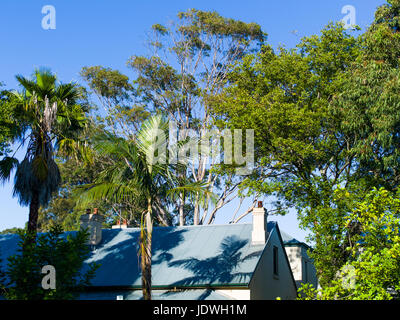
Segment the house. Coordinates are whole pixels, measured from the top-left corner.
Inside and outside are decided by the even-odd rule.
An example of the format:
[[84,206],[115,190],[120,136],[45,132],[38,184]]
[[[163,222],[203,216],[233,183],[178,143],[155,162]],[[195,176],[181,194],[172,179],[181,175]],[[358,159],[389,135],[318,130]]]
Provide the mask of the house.
[[[242,300],[255,299],[295,299],[297,295],[297,286],[304,282],[316,283],[315,271],[307,254],[308,246],[280,231],[278,224],[272,221],[267,221],[267,213],[260,202],[258,207],[253,210],[253,223],[241,224],[172,227],[153,227],[152,244],[152,299],[200,300],[207,299],[217,300],[238,299]],[[115,226],[111,229],[101,229],[102,215],[86,213],[81,219],[83,227],[88,227],[90,234],[90,243],[93,252],[86,263],[95,262],[101,264],[87,291],[80,295],[80,299],[100,300],[131,299],[142,299],[140,265],[138,259],[138,249],[139,229],[122,226]],[[4,264],[5,257],[15,252],[18,235],[0,235],[0,250]]]

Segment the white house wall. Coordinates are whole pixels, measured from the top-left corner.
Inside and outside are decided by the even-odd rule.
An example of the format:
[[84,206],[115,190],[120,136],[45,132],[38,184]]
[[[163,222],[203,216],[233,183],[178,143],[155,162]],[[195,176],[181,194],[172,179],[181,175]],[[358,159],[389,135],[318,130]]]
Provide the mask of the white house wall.
[[220,289],[222,290],[215,290],[215,292],[222,295],[227,297],[231,299],[238,300],[250,300],[250,290],[244,289],[240,289],[224,290]]
[[[283,300],[292,300],[297,298],[297,292],[288,262],[285,250],[282,246],[276,228],[271,233],[270,238],[256,268],[249,286],[250,288],[250,300],[275,300],[279,297]],[[278,265],[279,275],[275,276],[273,273],[273,248],[275,245],[278,249]]]
[[317,287],[317,282],[316,271],[314,265],[312,261],[309,257],[307,253],[307,249],[302,245],[296,246],[286,246],[285,249],[289,260],[293,275],[295,279],[297,287],[300,288],[302,283],[309,283],[316,287]]

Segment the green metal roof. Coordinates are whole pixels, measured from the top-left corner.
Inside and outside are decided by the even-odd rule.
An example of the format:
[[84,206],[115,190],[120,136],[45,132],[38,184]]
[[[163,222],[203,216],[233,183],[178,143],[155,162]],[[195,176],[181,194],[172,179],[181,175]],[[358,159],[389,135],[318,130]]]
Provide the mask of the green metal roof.
[[[248,287],[249,284],[265,245],[251,245],[252,223],[242,224],[171,227],[157,227],[153,228],[152,249],[152,289],[180,288],[207,289],[213,288]],[[90,262],[95,262],[101,264],[92,281],[92,286],[100,290],[116,290],[128,288],[141,289],[141,275],[138,254],[139,228],[128,228],[126,229],[102,229],[102,242],[92,250],[91,256],[86,262],[85,269]],[[19,237],[14,234],[0,235],[0,256],[3,261],[3,270],[6,263],[6,258],[16,252]],[[294,239],[285,233],[281,232],[283,241],[289,243]],[[276,227],[276,222],[268,222],[268,233]],[[75,233],[66,231],[65,235]]]
[[[230,225],[192,226],[180,227],[159,227],[153,229],[152,248],[152,288],[181,287],[201,288],[208,287],[247,287],[265,245],[251,245],[251,238],[252,224],[232,224]],[[103,230],[102,242],[96,248],[92,256],[87,262],[96,262],[101,264],[92,282],[92,286],[103,287],[124,287],[141,288],[141,276],[138,258],[138,247],[139,229],[135,228],[129,229],[109,229]],[[275,224],[271,222],[267,225],[270,232]]]
[[282,239],[284,246],[303,246],[307,248],[311,248],[310,246],[305,243],[300,241],[288,234],[283,231],[280,231]]

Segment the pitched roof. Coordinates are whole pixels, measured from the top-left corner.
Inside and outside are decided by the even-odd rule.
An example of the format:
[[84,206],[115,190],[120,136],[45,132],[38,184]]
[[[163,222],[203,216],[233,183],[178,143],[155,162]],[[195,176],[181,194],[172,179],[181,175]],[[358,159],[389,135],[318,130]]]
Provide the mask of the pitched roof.
[[300,241],[288,234],[283,231],[280,231],[282,239],[283,242],[285,246],[303,246],[307,248],[312,248],[307,244],[305,243]]
[[[244,224],[214,225],[172,227],[157,227],[153,228],[152,245],[152,289],[181,288],[200,288],[247,287],[249,284],[265,245],[251,245],[252,223]],[[86,262],[85,269],[90,262],[95,262],[101,264],[90,284],[100,290],[104,287],[117,289],[124,288],[141,289],[141,274],[138,256],[139,228],[128,228],[126,229],[102,229],[102,242],[93,249],[90,257]],[[19,236],[14,234],[0,235],[0,257],[5,268],[7,257],[17,252]],[[281,230],[282,239],[285,244],[301,243]],[[267,231],[272,232],[276,226],[276,222],[268,222]],[[72,231],[63,233],[67,235],[76,233]]]
[[[192,226],[176,227],[159,227],[153,229],[152,244],[152,288],[168,288],[179,287],[190,288],[243,286],[247,288],[265,245],[251,245],[251,238],[252,224],[237,224],[231,225]],[[96,262],[101,264],[92,282],[92,286],[101,287],[122,287],[141,288],[140,266],[137,259],[139,231],[136,227],[126,229],[109,229],[103,230],[102,241],[87,262]],[[269,233],[275,227],[275,223],[269,221],[268,226]]]

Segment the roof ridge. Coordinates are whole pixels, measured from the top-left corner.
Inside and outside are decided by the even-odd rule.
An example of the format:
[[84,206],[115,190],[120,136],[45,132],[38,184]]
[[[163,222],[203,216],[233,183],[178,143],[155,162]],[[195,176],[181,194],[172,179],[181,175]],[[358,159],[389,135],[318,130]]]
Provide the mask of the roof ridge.
[[[190,228],[209,227],[224,227],[234,225],[250,225],[253,223],[249,222],[245,222],[247,223],[243,223],[229,224],[230,223],[224,224],[214,224],[198,225],[194,225],[174,226],[153,226],[153,229],[158,228]],[[140,229],[140,227],[128,227],[126,228],[120,228],[110,229],[112,228],[102,229],[105,230],[129,230]]]

